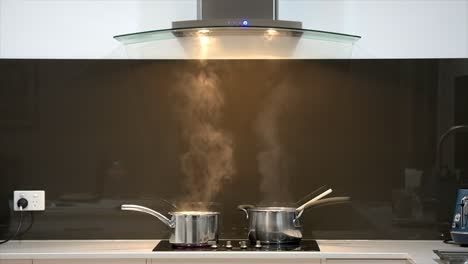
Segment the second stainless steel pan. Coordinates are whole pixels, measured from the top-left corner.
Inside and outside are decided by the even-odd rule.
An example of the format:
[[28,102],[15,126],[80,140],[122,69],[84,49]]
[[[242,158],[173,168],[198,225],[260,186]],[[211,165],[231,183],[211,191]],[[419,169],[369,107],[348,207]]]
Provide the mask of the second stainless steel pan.
[[239,205],[238,208],[246,213],[249,227],[248,235],[249,239],[253,242],[259,241],[263,244],[292,244],[299,243],[302,238],[302,228],[301,217],[305,209],[314,207],[315,206],[321,206],[346,202],[351,199],[348,197],[337,197],[320,200],[320,199],[331,192],[331,188],[325,192],[305,203],[297,208],[293,207],[256,207],[252,205]]

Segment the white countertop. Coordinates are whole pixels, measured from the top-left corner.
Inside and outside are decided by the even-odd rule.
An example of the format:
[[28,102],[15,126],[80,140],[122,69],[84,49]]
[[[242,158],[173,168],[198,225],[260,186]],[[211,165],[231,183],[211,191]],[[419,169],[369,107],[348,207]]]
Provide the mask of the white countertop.
[[468,252],[468,248],[464,248],[454,245],[445,244],[440,241],[390,240],[318,240],[321,252],[234,252],[230,251],[212,252],[151,252],[159,240],[55,240],[35,241],[29,240],[27,241],[12,241],[6,244],[0,245],[0,259],[104,259],[115,259],[119,258],[132,259],[186,259],[215,259],[219,260],[236,258],[237,259],[289,259],[351,259],[411,259],[414,263],[421,264],[435,263],[438,258],[432,251],[436,249]]

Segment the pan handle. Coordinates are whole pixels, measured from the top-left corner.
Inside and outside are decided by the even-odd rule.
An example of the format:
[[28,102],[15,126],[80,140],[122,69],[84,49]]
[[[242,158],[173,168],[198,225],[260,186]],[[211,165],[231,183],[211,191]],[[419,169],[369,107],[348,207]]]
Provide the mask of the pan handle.
[[246,216],[246,219],[250,218],[249,217],[248,209],[251,209],[255,207],[255,206],[248,204],[244,205],[238,205],[238,209],[239,209],[245,212]]
[[304,210],[307,210],[311,208],[315,208],[325,206],[341,204],[350,202],[351,198],[346,196],[347,197],[339,197],[325,198],[315,202],[307,208]]
[[316,208],[324,206],[335,205],[347,203],[349,203],[351,199],[350,197],[345,196],[343,197],[337,197],[327,198],[315,201],[316,202],[311,203],[305,208],[301,211],[297,215],[295,220],[300,218],[305,211],[311,208]]
[[160,213],[153,210],[149,208],[137,205],[134,205],[125,204],[121,205],[121,210],[126,211],[134,211],[149,214],[157,218],[162,222],[171,228],[175,228],[175,223]]
[[297,208],[296,211],[296,219],[299,219],[302,215],[305,209],[309,207],[313,204],[329,194],[332,193],[332,189],[331,188],[327,190],[318,195],[305,203]]

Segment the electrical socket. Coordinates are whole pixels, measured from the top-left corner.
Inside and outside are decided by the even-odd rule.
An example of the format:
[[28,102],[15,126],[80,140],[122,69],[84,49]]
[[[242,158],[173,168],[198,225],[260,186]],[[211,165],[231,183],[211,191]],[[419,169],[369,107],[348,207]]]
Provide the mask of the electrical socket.
[[45,211],[45,191],[41,190],[39,191],[35,190],[37,191],[16,190],[18,191],[14,191],[14,195],[13,204],[14,211],[20,211],[19,207],[18,206],[18,201],[22,198],[26,199],[28,201],[28,205],[21,211]]

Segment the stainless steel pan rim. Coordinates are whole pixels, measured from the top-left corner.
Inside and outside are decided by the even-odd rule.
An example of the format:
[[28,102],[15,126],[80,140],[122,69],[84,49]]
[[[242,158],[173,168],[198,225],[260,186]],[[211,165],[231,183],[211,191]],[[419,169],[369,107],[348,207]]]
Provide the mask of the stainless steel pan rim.
[[218,215],[221,213],[219,212],[213,212],[195,211],[180,211],[176,212],[169,212],[169,215],[178,216],[178,215],[195,216],[203,216]]
[[296,210],[296,208],[292,207],[256,207],[252,208],[247,208],[247,210],[252,211],[258,211],[267,212],[271,211],[272,212],[295,212]]

